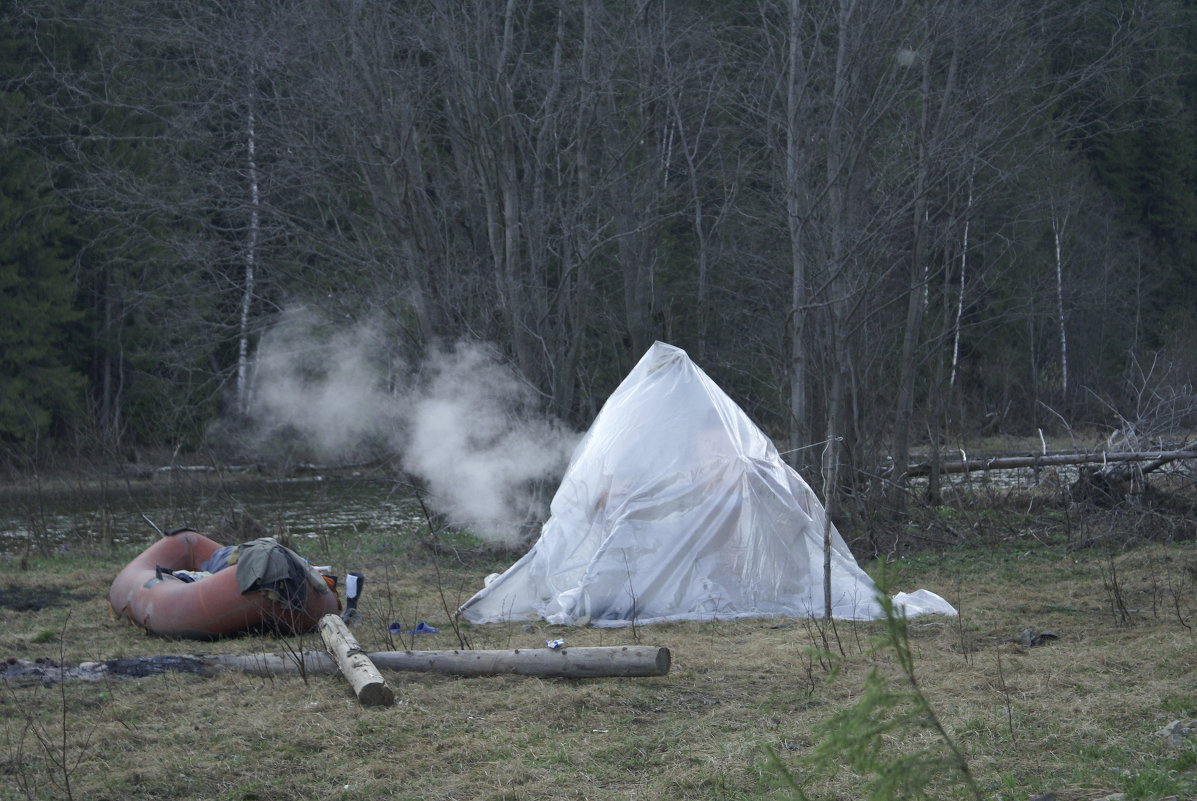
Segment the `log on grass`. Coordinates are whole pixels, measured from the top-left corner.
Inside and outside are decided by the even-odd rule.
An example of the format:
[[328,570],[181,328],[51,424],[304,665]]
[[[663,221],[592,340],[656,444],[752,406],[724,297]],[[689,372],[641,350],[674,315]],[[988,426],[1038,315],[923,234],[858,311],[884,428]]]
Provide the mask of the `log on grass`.
[[[648,677],[668,675],[672,658],[668,648],[652,646],[598,646],[555,649],[390,651],[368,653],[369,658],[379,668],[398,671],[432,672],[463,676],[484,676],[508,674],[553,678]],[[291,653],[265,653],[188,656],[164,656],[116,659],[103,663],[107,672],[115,675],[145,676],[168,672],[189,672],[207,675],[224,670],[264,676],[335,674],[339,669],[336,660],[329,653],[307,651]]]
[[[508,674],[552,678],[650,677],[667,675],[672,664],[669,648],[650,646],[599,646],[552,649],[389,651],[368,653],[369,658],[378,668],[396,671],[438,673],[462,676],[486,676]],[[314,674],[336,672],[336,664],[327,654],[304,652],[295,654],[265,654],[219,655],[200,657],[212,669],[232,669],[257,675]]]
[[544,677],[585,678],[610,677],[639,677],[662,676],[668,673],[671,661],[669,648],[649,646],[610,646],[546,649],[421,651],[383,652],[370,655],[379,666],[396,671],[420,671],[444,673],[463,676],[483,676],[510,674]]
[[359,702],[367,706],[390,706],[394,704],[394,695],[368,655],[360,646],[342,619],[334,614],[327,614],[320,619],[319,628],[326,646],[335,659],[342,673],[350,683]]
[[340,670],[334,657],[327,652],[305,651],[303,652],[275,653],[265,652],[237,654],[190,655],[165,655],[111,659],[101,663],[109,674],[127,677],[144,677],[170,672],[179,672],[210,676],[223,671],[236,672],[265,677],[293,675],[334,675]]

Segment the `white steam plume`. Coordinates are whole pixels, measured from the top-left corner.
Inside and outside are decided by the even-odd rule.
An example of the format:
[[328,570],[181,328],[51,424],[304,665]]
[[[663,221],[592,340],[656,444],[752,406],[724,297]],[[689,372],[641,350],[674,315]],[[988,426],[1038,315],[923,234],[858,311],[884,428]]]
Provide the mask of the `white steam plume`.
[[578,438],[555,422],[533,415],[534,397],[529,388],[478,344],[462,344],[434,355],[425,370],[428,377],[407,408],[410,435],[403,454],[404,467],[425,480],[442,513],[481,532],[491,532],[512,545],[519,536],[518,526],[535,513],[534,482],[559,478]]
[[555,487],[579,436],[538,412],[535,395],[511,368],[504,365],[484,346],[470,342],[431,352],[418,370],[407,369],[386,355],[390,349],[380,327],[369,323],[337,331],[309,312],[301,310],[285,315],[283,321],[263,337],[256,354],[251,416],[259,432],[275,441],[299,439],[326,461],[355,456],[365,446],[384,447],[399,457],[404,468],[427,484],[430,505],[454,523],[492,541],[515,545],[529,519],[543,517],[547,510],[538,507],[536,483],[550,481]]
[[371,440],[388,437],[398,411],[394,397],[385,391],[385,377],[380,360],[380,338],[375,326],[365,323],[343,331],[329,331],[326,323],[308,311],[301,309],[287,312],[279,323],[262,337],[255,357],[251,415],[262,434],[298,435],[323,461],[347,457]]

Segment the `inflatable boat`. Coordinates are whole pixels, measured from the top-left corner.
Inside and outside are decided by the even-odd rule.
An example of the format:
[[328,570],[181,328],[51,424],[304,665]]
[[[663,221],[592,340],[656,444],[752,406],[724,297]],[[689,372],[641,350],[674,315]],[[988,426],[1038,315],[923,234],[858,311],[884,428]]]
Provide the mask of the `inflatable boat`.
[[170,638],[208,639],[254,631],[287,635],[315,630],[322,615],[339,613],[342,605],[334,587],[335,579],[321,575],[299,556],[268,537],[228,548],[190,529],[181,529],[165,535],[126,565],[114,579],[108,597],[111,614],[117,619],[125,618],[146,632]]

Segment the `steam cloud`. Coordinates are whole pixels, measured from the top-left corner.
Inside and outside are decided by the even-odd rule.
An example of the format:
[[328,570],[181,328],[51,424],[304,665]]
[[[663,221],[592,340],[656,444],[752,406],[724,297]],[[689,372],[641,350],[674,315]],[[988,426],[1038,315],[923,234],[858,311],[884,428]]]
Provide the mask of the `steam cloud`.
[[399,457],[404,468],[427,484],[430,504],[450,520],[489,540],[513,544],[520,538],[522,526],[545,512],[535,490],[537,483],[559,478],[579,436],[538,412],[534,393],[511,368],[502,364],[482,344],[464,343],[431,352],[421,365],[409,366],[395,360],[380,326],[367,323],[336,332],[314,314],[301,310],[292,312],[262,338],[255,358],[251,415],[262,444],[301,441],[323,460],[349,459],[367,447],[382,448]]
[[401,408],[395,396],[385,391],[384,364],[380,364],[381,340],[377,327],[366,323],[345,331],[328,331],[325,322],[303,309],[286,313],[279,324],[262,337],[254,363],[250,413],[263,440],[282,440],[298,436],[322,461],[348,457],[370,440],[389,440],[388,433],[401,423],[397,418]]

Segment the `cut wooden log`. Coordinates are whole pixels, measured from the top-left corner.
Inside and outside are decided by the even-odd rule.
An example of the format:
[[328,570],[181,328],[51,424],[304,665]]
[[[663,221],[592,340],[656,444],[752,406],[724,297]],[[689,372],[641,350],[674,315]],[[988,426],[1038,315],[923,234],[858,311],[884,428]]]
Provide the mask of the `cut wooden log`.
[[671,656],[668,648],[647,646],[609,646],[550,649],[519,649],[507,651],[470,650],[383,652],[371,655],[379,666],[396,671],[424,671],[466,676],[482,676],[509,674],[544,677],[585,678],[610,677],[645,677],[666,675],[670,668]]
[[394,704],[394,695],[368,655],[360,646],[344,622],[337,614],[327,614],[320,619],[319,628],[326,646],[335,659],[342,673],[350,683],[359,702],[366,706],[390,706]]
[[[646,677],[667,675],[672,664],[669,648],[649,646],[601,646],[552,649],[393,651],[369,653],[369,658],[379,668],[397,671],[441,673],[462,676],[485,676],[507,674],[554,678]],[[208,671],[231,669],[256,675],[317,674],[334,672],[337,664],[325,653],[303,652],[298,654],[270,654],[218,655],[199,657]]]
[[335,658],[327,652],[306,651],[290,653],[260,653],[197,655],[193,656],[173,655],[111,659],[101,663],[90,663],[93,670],[100,669],[112,675],[128,677],[144,677],[170,672],[179,672],[210,676],[222,671],[238,672],[263,677],[294,675],[334,675],[340,670]]
[[[507,674],[552,678],[652,677],[667,675],[672,664],[669,648],[650,646],[601,646],[552,649],[481,650],[471,651],[402,651],[374,652],[367,655],[376,666],[393,671],[433,672],[462,676],[485,676]],[[305,652],[198,655],[165,655],[116,659],[65,666],[12,659],[0,666],[0,678],[11,682],[28,681],[42,683],[66,680],[97,680],[108,676],[143,677],[172,672],[212,675],[221,671],[233,671],[260,676],[311,675],[332,675],[341,670],[335,657],[326,652]]]

